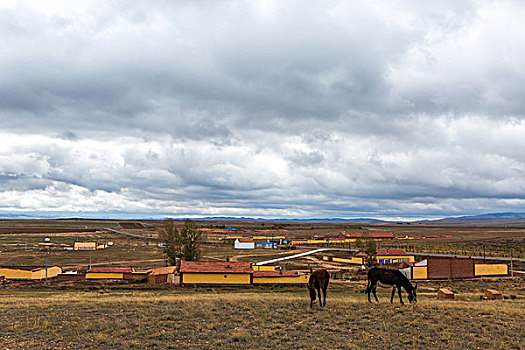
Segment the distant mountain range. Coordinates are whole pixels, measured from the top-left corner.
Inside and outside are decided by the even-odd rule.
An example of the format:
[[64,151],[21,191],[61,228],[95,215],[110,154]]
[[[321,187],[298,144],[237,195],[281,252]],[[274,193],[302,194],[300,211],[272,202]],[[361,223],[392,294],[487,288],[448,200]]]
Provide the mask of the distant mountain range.
[[267,219],[261,218],[239,217],[202,217],[204,218],[191,219],[193,220],[204,221],[208,220],[227,221],[268,221],[291,222],[383,222],[383,220],[374,219],[370,218],[356,218],[352,219],[334,218],[317,218],[295,219],[285,219],[281,218]]
[[491,213],[478,215],[466,216],[454,217],[450,217],[438,220],[431,220],[434,221],[510,221],[525,220],[525,213],[505,212],[507,213]]
[[[65,215],[36,213],[32,214],[28,213],[0,213],[0,219],[15,220],[46,219],[88,219],[111,220],[163,220],[169,218],[180,220],[186,219],[183,217],[153,217],[129,214],[125,215],[113,214],[105,214],[73,215],[69,216]],[[295,222],[331,222],[335,223],[370,222],[400,222],[400,220],[382,220],[371,218],[354,218],[350,219],[338,218],[299,218],[295,219],[279,218],[273,218],[267,219],[263,218],[241,217],[231,217],[218,216],[214,217],[190,218],[196,221],[262,221]],[[525,213],[504,212],[506,213],[491,213],[476,215],[453,217],[431,220],[423,220],[418,222],[426,222],[459,221],[463,222],[488,221],[514,221],[525,220]]]

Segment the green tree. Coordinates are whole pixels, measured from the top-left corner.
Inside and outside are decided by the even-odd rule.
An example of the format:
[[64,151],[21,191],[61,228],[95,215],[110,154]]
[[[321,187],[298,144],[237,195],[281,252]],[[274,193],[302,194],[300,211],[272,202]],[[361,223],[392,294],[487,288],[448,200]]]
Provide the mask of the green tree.
[[190,220],[185,220],[184,225],[179,228],[176,225],[174,220],[169,219],[164,222],[164,229],[161,233],[161,239],[164,244],[164,251],[168,258],[170,265],[178,265],[181,259],[188,261],[194,261],[199,260],[201,253],[200,244],[204,234],[199,230],[194,222]]
[[356,246],[360,251],[365,253],[366,255],[365,260],[365,264],[369,267],[376,265],[376,261],[377,247],[375,240],[374,240],[370,238],[358,238],[356,241]]

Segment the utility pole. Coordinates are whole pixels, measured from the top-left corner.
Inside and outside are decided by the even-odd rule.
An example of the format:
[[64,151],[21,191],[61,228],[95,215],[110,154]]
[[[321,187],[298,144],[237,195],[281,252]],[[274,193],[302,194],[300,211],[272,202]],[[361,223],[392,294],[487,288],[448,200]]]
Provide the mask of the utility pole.
[[106,249],[108,249],[108,265],[111,265],[110,254],[110,248],[114,243],[112,241],[108,241],[106,245]]
[[47,285],[48,275],[48,261],[49,251],[49,247],[47,247],[46,254],[46,259],[45,276],[45,282]]
[[511,262],[510,266],[511,272],[511,279],[513,279],[513,248],[511,248],[511,254],[510,252]]
[[48,262],[50,238],[49,237],[45,237],[47,238],[44,238],[44,241],[47,246],[46,247],[46,258],[45,275],[45,282],[47,285],[48,275]]

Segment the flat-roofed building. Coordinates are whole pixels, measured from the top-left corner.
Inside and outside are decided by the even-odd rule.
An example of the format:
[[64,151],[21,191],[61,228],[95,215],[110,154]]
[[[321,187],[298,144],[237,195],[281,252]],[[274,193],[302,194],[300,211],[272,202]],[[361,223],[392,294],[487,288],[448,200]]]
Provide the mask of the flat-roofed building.
[[252,264],[249,262],[227,262],[205,261],[194,262],[188,261],[182,261],[180,271],[182,285],[249,285],[253,284],[253,275]]

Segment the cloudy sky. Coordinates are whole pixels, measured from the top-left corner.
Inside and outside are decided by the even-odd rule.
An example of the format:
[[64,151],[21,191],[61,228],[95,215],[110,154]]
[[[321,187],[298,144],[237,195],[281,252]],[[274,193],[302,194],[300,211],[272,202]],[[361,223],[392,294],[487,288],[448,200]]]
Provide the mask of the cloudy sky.
[[525,212],[525,4],[520,1],[281,1],[24,1],[0,1],[0,213],[54,213],[58,215],[168,216],[244,216],[274,218],[342,217],[425,218],[507,211]]

